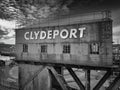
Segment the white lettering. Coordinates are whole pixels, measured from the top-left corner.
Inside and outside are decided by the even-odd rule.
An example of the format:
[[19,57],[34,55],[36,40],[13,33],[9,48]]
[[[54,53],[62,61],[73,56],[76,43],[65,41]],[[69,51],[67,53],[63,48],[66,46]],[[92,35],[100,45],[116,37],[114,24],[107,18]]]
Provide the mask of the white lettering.
[[27,40],[28,40],[30,39],[26,36],[29,35],[29,32],[27,32],[24,34],[24,38]]
[[33,32],[30,32],[30,39],[34,39],[33,34]]
[[35,39],[38,39],[38,34],[39,36],[40,31],[36,31],[38,32],[34,31],[35,37]]
[[45,31],[41,31],[40,34],[40,39],[45,39],[46,37],[46,32]]
[[70,37],[68,38],[72,38],[72,36],[75,38],[77,38],[76,33],[77,33],[77,29],[71,29],[70,33]]
[[57,36],[63,39],[70,38],[80,38],[84,37],[84,30],[87,28],[84,27],[83,27],[76,29],[74,28],[69,30],[65,29],[59,30],[54,30],[40,31],[35,31],[25,32],[24,37],[26,40],[29,40],[36,39],[34,40],[39,39],[53,39],[51,38],[55,39]]
[[53,35],[53,39],[55,39],[55,37],[59,35],[59,30],[54,30]]
[[[68,36],[69,35],[68,30],[64,29],[60,32],[60,37],[64,39],[66,39]],[[64,34],[64,35],[63,36],[63,34]]]
[[87,28],[83,27],[85,28],[79,28],[80,32],[80,38],[84,37],[83,36],[84,30]]
[[52,30],[49,30],[48,33],[47,39],[48,37],[48,39],[52,39],[51,35],[52,37]]

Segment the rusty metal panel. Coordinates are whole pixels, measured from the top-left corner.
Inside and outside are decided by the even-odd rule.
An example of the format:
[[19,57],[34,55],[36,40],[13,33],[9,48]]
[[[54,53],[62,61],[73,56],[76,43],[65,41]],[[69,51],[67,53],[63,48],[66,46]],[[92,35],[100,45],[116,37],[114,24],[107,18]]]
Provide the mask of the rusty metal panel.
[[[107,66],[112,65],[112,20],[108,19],[106,20],[93,22],[65,25],[56,26],[44,27],[28,28],[24,28],[16,30],[16,43],[17,51],[16,56],[17,60],[28,60],[44,62],[68,64],[82,65],[86,65],[103,66]],[[70,49],[70,51],[66,53],[64,52],[64,48],[62,48],[66,45],[68,45]],[[23,44],[27,44],[28,46],[28,50],[27,52],[23,52]],[[44,38],[42,35],[44,36],[45,33],[46,34]],[[41,50],[44,49],[45,49],[46,46],[46,50]],[[40,33],[44,32],[44,34],[43,34]],[[43,46],[45,47],[40,47]]]

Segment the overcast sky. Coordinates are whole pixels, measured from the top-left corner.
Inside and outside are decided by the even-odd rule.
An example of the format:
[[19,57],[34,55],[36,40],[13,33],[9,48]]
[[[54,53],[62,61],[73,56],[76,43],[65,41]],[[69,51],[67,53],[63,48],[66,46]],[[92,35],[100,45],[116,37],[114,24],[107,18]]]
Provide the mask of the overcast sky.
[[69,12],[73,14],[82,13],[88,13],[96,11],[110,10],[111,12],[111,17],[113,21],[113,41],[116,43],[120,43],[120,0],[74,0],[73,3],[72,3],[68,6],[70,9],[71,11]]
[[[117,43],[120,43],[120,0],[70,0],[72,1],[71,4],[70,4],[67,6],[69,10],[69,13],[72,14],[79,14],[88,13],[96,11],[111,10],[111,14],[113,21],[113,41]],[[15,29],[15,21],[10,22],[3,20],[0,19],[0,42],[2,42],[10,44],[15,44],[15,33],[13,29],[14,27]]]

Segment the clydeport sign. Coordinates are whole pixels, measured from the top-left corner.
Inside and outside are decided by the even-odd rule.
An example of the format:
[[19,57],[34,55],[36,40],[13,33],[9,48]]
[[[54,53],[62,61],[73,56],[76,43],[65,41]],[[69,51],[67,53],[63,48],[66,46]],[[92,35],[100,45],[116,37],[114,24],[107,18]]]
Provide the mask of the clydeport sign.
[[65,29],[60,30],[62,31],[58,30],[52,30],[42,31],[44,30],[40,31],[28,31],[24,33],[24,36],[25,40],[31,40],[36,39],[34,40],[39,39],[54,39],[58,36],[60,36],[61,39],[72,38],[81,38],[85,35],[83,35],[85,30],[87,29],[84,27],[82,27],[77,29],[75,28],[73,28],[69,30]]

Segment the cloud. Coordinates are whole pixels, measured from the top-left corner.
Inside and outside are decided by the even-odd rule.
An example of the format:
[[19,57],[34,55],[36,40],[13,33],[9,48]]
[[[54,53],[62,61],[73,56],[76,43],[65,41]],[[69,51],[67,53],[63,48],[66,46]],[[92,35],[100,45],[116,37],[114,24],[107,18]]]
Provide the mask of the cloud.
[[10,38],[16,35],[15,34],[15,33],[13,29],[8,28],[1,26],[0,27],[0,38]]
[[8,34],[8,31],[4,28],[1,26],[0,27],[0,38],[4,37],[3,36]]
[[[16,26],[14,21],[8,21],[0,19],[0,43],[5,42],[3,43],[7,43],[14,44],[15,42],[15,33],[14,29]],[[13,40],[13,41],[12,42],[12,40]]]
[[120,27],[120,8],[117,9],[113,10],[112,9],[111,17],[112,15],[113,25],[117,28],[119,25]]
[[[37,9],[37,13],[38,11],[40,15],[40,17],[47,17],[51,12],[58,11],[58,9],[59,7],[62,12],[64,11],[68,11],[71,14],[75,14],[85,12],[100,11],[106,9],[110,9],[112,11],[113,27],[113,40],[116,41],[120,39],[120,8],[118,8],[116,9],[117,6],[119,6],[117,2],[116,3],[114,2],[108,2],[104,0],[97,0],[96,2],[101,3],[99,4],[95,4],[95,2],[93,3],[93,0],[86,0],[86,1],[89,1],[89,2],[85,2],[85,1],[85,0],[83,0],[79,1],[80,0],[67,0],[63,3],[61,3],[65,0],[38,0],[44,4],[44,6],[40,6],[40,13],[38,9],[34,6],[32,6],[26,10],[31,14],[32,13],[35,17],[35,15],[39,16],[38,15],[34,13]],[[14,27],[15,29],[16,25],[15,21],[12,21],[12,22],[1,19],[0,20],[0,26],[5,27],[7,28],[2,28],[0,31],[0,38],[1,38],[0,42],[2,41],[6,43],[12,43],[10,42],[14,43],[13,42],[15,43],[15,33],[13,29]],[[28,14],[29,18],[32,18],[32,16]],[[80,6],[82,1],[83,2],[84,1],[82,6]],[[62,7],[61,9],[61,5],[63,5]],[[60,1],[59,2],[59,3],[56,2]],[[101,2],[97,2],[99,1],[101,1]],[[90,3],[91,5],[91,6],[89,5]],[[56,14],[54,13],[53,13],[54,15]],[[97,6],[99,5],[99,7]],[[76,1],[76,4],[75,2]],[[104,5],[101,5],[102,4]],[[77,10],[78,9],[80,10]]]
[[8,34],[4,35],[3,36],[4,40],[5,39],[15,38],[15,31],[14,30],[10,30]]
[[120,37],[120,26],[116,26],[114,27],[113,28],[113,35],[118,36],[119,35]]
[[15,38],[12,38],[8,39],[0,39],[0,43],[11,44],[15,44]]
[[7,34],[3,31],[1,30],[0,30],[0,36],[5,35]]
[[120,43],[119,40],[120,42],[120,25],[116,26],[114,26],[113,29],[113,41],[116,43]]
[[9,21],[2,19],[0,19],[0,26],[8,28],[14,28],[12,29],[16,28],[17,24],[16,25],[16,21]]
[[12,31],[10,32],[6,35],[2,35],[2,38],[1,36],[0,38],[1,38],[0,41],[1,42],[5,43],[6,44],[15,44],[15,34],[14,30],[10,30]]

